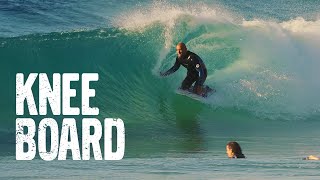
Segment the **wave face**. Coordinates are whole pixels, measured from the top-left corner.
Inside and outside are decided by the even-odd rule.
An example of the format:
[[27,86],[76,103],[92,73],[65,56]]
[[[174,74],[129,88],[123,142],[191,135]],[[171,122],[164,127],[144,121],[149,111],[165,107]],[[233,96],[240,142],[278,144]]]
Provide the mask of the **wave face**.
[[[177,42],[182,41],[186,43],[188,48],[202,57],[207,65],[209,73],[206,83],[219,91],[204,103],[208,104],[215,108],[233,108],[253,114],[266,119],[305,119],[311,116],[319,114],[320,100],[316,95],[320,87],[315,79],[318,75],[316,68],[319,63],[320,54],[316,51],[320,46],[319,40],[320,34],[320,19],[309,20],[299,17],[285,21],[275,21],[258,19],[248,20],[242,19],[219,7],[214,8],[201,4],[193,4],[192,8],[175,6],[163,3],[154,3],[152,8],[136,10],[122,15],[113,21],[114,26],[134,32],[145,33],[151,29],[161,27],[161,33],[157,42],[164,42],[156,60],[156,64],[152,69],[155,77],[159,70],[168,69],[172,64],[175,56],[174,47]],[[175,76],[169,78],[169,85],[174,83],[174,87],[178,86],[185,73],[181,71]],[[186,13],[185,9],[193,9]]]
[[[96,97],[92,99],[92,106],[100,107],[100,118],[113,117],[121,117],[125,122],[132,144],[139,142],[139,138],[152,134],[146,141],[155,142],[161,136],[175,141],[178,134],[189,134],[195,145],[205,130],[210,131],[216,124],[209,123],[214,119],[222,127],[226,121],[237,125],[264,122],[263,120],[278,122],[314,120],[320,116],[320,84],[318,79],[320,63],[320,19],[308,20],[300,17],[284,21],[261,20],[263,19],[245,20],[235,16],[223,9],[200,4],[193,6],[192,11],[167,3],[153,3],[151,7],[134,9],[121,14],[110,21],[112,27],[69,32],[56,32],[44,34],[37,34],[8,38],[0,38],[0,58],[4,63],[1,67],[1,80],[6,87],[1,88],[2,100],[0,104],[2,112],[1,123],[2,142],[15,142],[7,138],[9,132],[14,132],[15,106],[15,73],[46,72],[50,77],[53,73],[84,72],[99,72],[99,82],[92,85],[96,90]],[[189,50],[198,54],[204,61],[208,69],[207,85],[215,88],[217,92],[207,100],[197,101],[175,93],[187,72],[182,68],[167,78],[160,78],[158,73],[173,66],[175,55],[175,45],[180,41],[185,42]],[[74,98],[73,106],[80,106],[81,98]],[[80,95],[80,83],[74,83],[74,87]],[[40,93],[36,85],[33,90],[35,94]],[[135,131],[143,126],[144,131]]]

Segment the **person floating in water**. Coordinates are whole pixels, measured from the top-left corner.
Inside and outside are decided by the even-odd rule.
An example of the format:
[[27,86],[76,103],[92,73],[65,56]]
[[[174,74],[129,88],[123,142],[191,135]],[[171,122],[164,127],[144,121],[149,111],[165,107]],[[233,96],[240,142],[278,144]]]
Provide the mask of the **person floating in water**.
[[226,146],[226,152],[228,157],[231,158],[245,158],[245,157],[242,152],[242,150],[240,146],[237,142],[229,142]]
[[170,69],[165,72],[160,72],[161,77],[162,76],[167,76],[173,73],[178,70],[181,65],[185,67],[187,70],[187,75],[185,79],[183,81],[181,85],[181,89],[184,90],[188,90],[192,85],[195,81],[194,89],[193,87],[193,92],[199,95],[203,95],[204,91],[203,85],[206,79],[207,75],[207,70],[205,65],[201,58],[196,54],[192,52],[188,51],[186,46],[183,42],[179,42],[176,47],[177,55],[175,63]]

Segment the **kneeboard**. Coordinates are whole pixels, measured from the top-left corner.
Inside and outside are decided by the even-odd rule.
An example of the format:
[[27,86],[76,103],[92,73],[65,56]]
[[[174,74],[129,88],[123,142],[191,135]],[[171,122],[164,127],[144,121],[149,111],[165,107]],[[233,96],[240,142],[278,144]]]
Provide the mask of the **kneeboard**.
[[202,95],[195,94],[193,91],[193,87],[195,86],[191,86],[188,90],[182,90],[180,87],[177,91],[178,94],[184,95],[188,96],[192,98],[206,98],[210,96],[215,92],[216,92],[216,90],[212,88],[210,88],[210,87],[206,85],[202,88],[204,88],[204,91]]

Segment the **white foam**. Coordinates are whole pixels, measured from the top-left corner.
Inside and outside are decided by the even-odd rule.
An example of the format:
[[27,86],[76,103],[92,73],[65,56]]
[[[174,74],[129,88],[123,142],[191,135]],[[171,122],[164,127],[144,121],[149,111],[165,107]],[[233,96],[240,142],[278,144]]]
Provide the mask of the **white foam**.
[[289,32],[293,34],[300,35],[314,35],[319,36],[316,38],[319,38],[320,34],[320,17],[316,20],[311,21],[311,20],[308,21],[301,17],[297,17],[297,18],[282,22],[268,21],[256,19],[247,21],[248,20],[243,20],[242,25],[243,27],[261,29],[259,30],[274,32],[274,31],[278,32],[278,33],[282,31],[285,32]]
[[184,5],[177,5],[171,4],[165,1],[154,1],[152,4],[146,7],[138,7],[130,11],[124,13],[113,19],[112,23],[115,27],[119,27],[132,30],[140,30],[156,22],[159,22],[167,26],[171,26],[171,27],[175,25],[175,21],[182,16],[191,16],[193,21],[218,21],[223,22],[228,21],[232,22],[233,21],[230,15],[225,11],[219,8],[211,8],[204,4],[200,3],[192,3],[194,4],[187,3]]
[[280,23],[280,25],[282,28],[287,30],[293,33],[304,34],[309,34],[320,35],[320,19],[319,19],[315,21],[307,21],[301,17],[298,17],[298,18],[284,22]]
[[237,107],[241,109],[246,109],[260,116],[275,119],[281,118],[288,119],[303,119],[316,113],[319,113],[320,101],[320,97],[318,94],[320,90],[320,84],[318,80],[320,73],[318,69],[320,66],[320,37],[319,20],[313,21],[307,21],[301,18],[297,19],[281,22],[259,20],[243,21],[241,25],[244,37],[242,41],[239,41],[240,57],[236,62],[210,76],[210,80],[219,86],[224,93],[220,94],[222,96],[221,101],[211,101],[215,105]]

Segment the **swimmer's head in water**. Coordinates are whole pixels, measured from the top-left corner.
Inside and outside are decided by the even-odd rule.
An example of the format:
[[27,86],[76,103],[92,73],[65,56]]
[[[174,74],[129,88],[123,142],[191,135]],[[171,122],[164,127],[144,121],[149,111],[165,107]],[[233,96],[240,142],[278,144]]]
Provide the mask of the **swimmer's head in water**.
[[238,143],[233,141],[234,142],[229,142],[226,146],[226,152],[228,157],[231,158],[244,158],[244,155],[242,154],[242,150],[239,144]]
[[187,52],[187,48],[185,44],[181,42],[177,44],[176,49],[177,54],[178,58],[184,58]]

